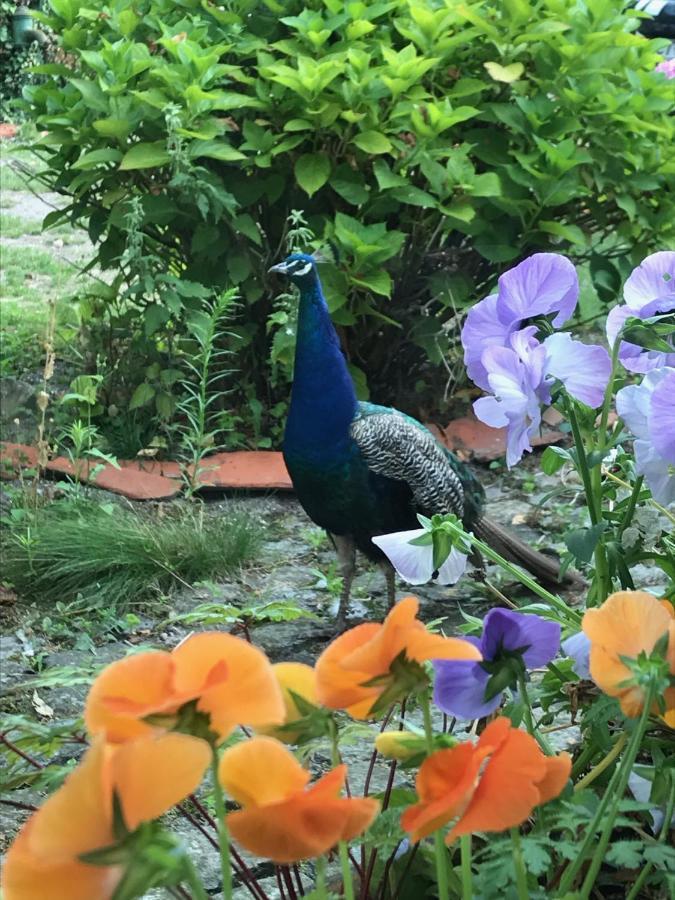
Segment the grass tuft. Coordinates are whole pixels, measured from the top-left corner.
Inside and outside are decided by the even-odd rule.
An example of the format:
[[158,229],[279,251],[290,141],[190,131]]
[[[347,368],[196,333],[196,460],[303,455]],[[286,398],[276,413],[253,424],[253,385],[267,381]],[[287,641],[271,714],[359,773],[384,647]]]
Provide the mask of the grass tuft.
[[233,508],[217,516],[205,515],[203,509],[176,507],[163,515],[140,514],[115,506],[111,508],[85,503],[56,503],[39,511],[30,529],[3,533],[3,579],[11,584],[21,597],[49,604],[79,599],[92,606],[112,606],[120,610],[133,603],[171,592],[175,587],[228,574],[255,555],[261,540],[260,527],[241,511]]

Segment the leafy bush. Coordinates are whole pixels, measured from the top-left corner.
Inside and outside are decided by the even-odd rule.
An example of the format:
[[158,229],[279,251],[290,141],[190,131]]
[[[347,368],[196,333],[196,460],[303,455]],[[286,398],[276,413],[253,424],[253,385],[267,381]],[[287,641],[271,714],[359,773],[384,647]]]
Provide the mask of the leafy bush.
[[287,393],[292,340],[274,363],[283,367],[275,386],[269,384],[269,337],[275,305],[266,270],[284,249],[290,211],[301,208],[318,239],[331,238],[342,251],[340,266],[327,265],[324,277],[334,320],[345,329],[347,353],[379,399],[409,404],[421,373],[435,396],[446,375],[441,365],[456,338],[461,310],[486,293],[502,266],[536,249],[560,249],[589,264],[600,299],[616,295],[622,269],[674,234],[675,206],[667,188],[673,174],[672,82],[653,72],[659,44],[634,34],[638,21],[609,0],[468,1],[409,0],[345,4],[336,0],[236,0],[223,6],[198,0],[113,0],[101,6],[75,0],[50,0],[52,12],[43,19],[58,35],[66,61],[36,68],[51,81],[27,88],[28,108],[46,134],[33,145],[46,161],[45,183],[71,198],[71,204],[45,221],[84,220],[97,247],[97,264],[120,273],[111,289],[89,300],[90,322],[109,329],[108,349],[125,344],[130,370],[159,361],[167,367],[186,318],[212,293],[236,284],[242,300],[237,347],[243,394],[270,409]]

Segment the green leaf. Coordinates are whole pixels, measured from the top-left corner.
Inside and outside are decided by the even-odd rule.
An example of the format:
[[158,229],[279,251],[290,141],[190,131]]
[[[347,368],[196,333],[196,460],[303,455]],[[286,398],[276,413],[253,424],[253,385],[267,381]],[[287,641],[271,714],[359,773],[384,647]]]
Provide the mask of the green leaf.
[[170,155],[163,140],[150,143],[143,142],[133,145],[124,156],[119,166],[120,170],[135,170],[162,166],[169,162]]
[[129,405],[129,409],[132,410],[142,407],[149,403],[154,397],[156,392],[153,386],[146,382],[143,382],[137,386],[131,398]]
[[392,145],[389,139],[380,132],[372,131],[365,131],[354,137],[352,142],[362,150],[368,153],[377,154],[386,153],[392,149]]
[[492,79],[499,82],[507,83],[511,83],[518,80],[524,72],[524,65],[519,62],[504,66],[495,62],[485,62],[484,67]]
[[111,148],[100,148],[102,149],[93,150],[84,154],[73,164],[72,168],[79,170],[87,170],[95,168],[100,165],[111,162],[118,162],[122,157],[121,151]]
[[436,208],[438,204],[434,197],[431,194],[412,185],[407,185],[403,187],[396,188],[391,191],[391,196],[402,203],[423,208]]
[[311,197],[322,187],[326,184],[330,175],[330,160],[326,154],[314,153],[301,155],[296,161],[294,169],[296,180],[302,189]]
[[606,858],[607,862],[618,867],[630,869],[636,869],[641,865],[642,861],[644,846],[641,840],[618,840],[612,842],[607,851]]
[[154,304],[145,308],[144,316],[145,332],[147,336],[154,334],[157,330],[169,320],[170,316],[169,310],[165,307],[159,304]]
[[565,543],[570,552],[577,561],[587,563],[592,559],[596,547],[600,538],[606,527],[604,522],[590,527],[573,530],[565,535]]
[[506,262],[511,260],[518,256],[520,251],[519,247],[503,243],[496,242],[493,235],[485,235],[477,238],[474,244],[476,250],[486,259],[491,262]]
[[191,144],[189,150],[189,155],[191,159],[196,159],[205,157],[228,162],[232,162],[246,159],[245,155],[233,147],[223,139],[220,140],[196,141]]
[[578,226],[554,221],[539,221],[538,227],[545,232],[562,238],[572,243],[583,245],[587,244],[586,237],[583,231]]
[[548,446],[545,450],[541,458],[541,468],[544,473],[548,475],[553,475],[567,462],[571,460],[571,456],[567,450],[553,446]]
[[300,118],[295,118],[286,122],[283,130],[288,132],[303,131],[309,130],[313,127],[310,121]]
[[378,270],[373,272],[352,277],[352,281],[361,286],[365,287],[378,294],[389,297],[391,295],[392,285],[391,278],[387,272],[383,270]]

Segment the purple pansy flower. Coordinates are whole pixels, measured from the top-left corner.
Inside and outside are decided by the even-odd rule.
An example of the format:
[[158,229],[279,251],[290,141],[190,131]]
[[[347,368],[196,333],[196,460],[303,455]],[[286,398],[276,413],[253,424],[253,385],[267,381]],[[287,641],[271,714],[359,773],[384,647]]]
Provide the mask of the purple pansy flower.
[[616,402],[617,411],[635,437],[634,448],[636,471],[644,476],[654,498],[665,505],[675,502],[675,412],[675,368],[664,367],[647,372],[640,384],[624,387],[617,393]]
[[576,306],[579,290],[577,275],[574,266],[565,256],[553,253],[536,253],[499,277],[498,293],[488,297],[474,306],[467,315],[461,337],[464,350],[464,359],[469,377],[478,386],[488,391],[487,372],[482,362],[483,351],[492,346],[508,346],[512,334],[519,330],[526,319],[556,313],[553,324],[557,327],[563,324],[572,314]]
[[[629,317],[645,319],[656,315],[675,311],[675,251],[660,251],[649,256],[631,273],[624,286],[624,294],[625,304],[613,308],[608,314],[606,328],[609,345],[613,346],[621,329]],[[658,350],[648,350],[626,341],[621,341],[618,357],[625,368],[633,372],[643,373],[665,366],[675,366],[675,345],[672,353]]]
[[484,619],[483,633],[480,639],[467,638],[479,648],[483,656],[483,662],[464,660],[434,660],[435,671],[434,701],[439,708],[448,714],[464,719],[480,718],[490,714],[498,707],[501,700],[501,689],[487,699],[486,694],[491,679],[496,678],[502,688],[514,685],[519,670],[536,668],[545,665],[555,657],[560,647],[560,626],[536,616],[498,608],[490,611]]

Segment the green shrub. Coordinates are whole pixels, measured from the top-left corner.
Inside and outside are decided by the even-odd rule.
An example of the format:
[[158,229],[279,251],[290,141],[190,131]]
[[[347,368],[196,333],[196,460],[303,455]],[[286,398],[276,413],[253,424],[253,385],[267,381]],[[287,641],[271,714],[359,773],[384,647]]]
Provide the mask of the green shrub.
[[446,376],[442,364],[457,337],[460,311],[488,290],[502,266],[536,249],[558,249],[588,262],[600,299],[614,298],[623,269],[674,234],[672,82],[653,72],[659,45],[634,34],[638,22],[611,0],[465,0],[383,0],[371,3],[330,0],[236,0],[220,5],[202,0],[123,0],[89,5],[81,0],[50,0],[52,12],[44,21],[58,34],[66,62],[37,67],[51,81],[27,88],[28,108],[46,134],[34,146],[46,162],[45,182],[72,199],[66,210],[49,214],[46,224],[83,219],[97,248],[97,263],[120,273],[113,289],[90,303],[92,321],[110,320],[139,360],[169,357],[189,315],[209,294],[235,284],[242,298],[237,345],[242,391],[268,409],[286,396],[292,344],[274,365],[285,364],[275,384],[269,385],[270,330],[275,330],[273,288],[264,273],[284,249],[290,211],[301,208],[315,235],[333,240],[341,250],[341,266],[325,266],[325,281],[335,322],[344,327],[349,358],[364,372],[377,399],[407,403],[421,374],[436,395]]

